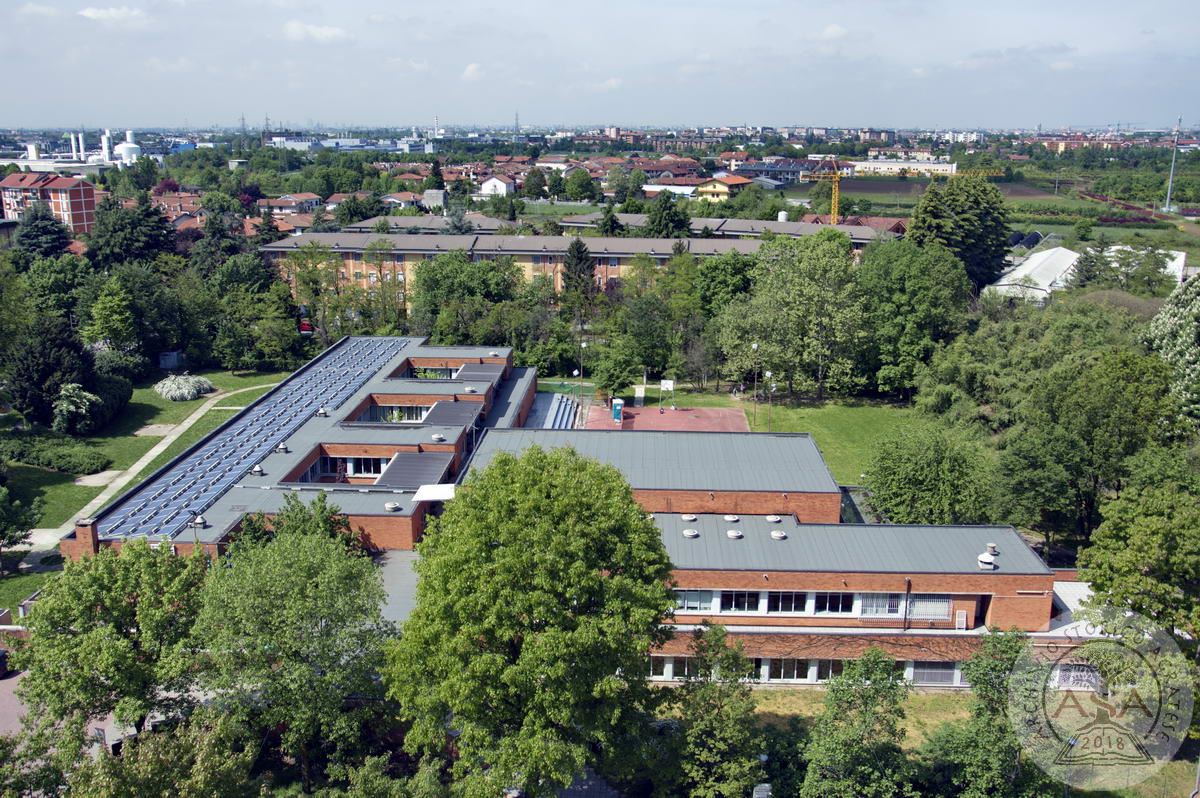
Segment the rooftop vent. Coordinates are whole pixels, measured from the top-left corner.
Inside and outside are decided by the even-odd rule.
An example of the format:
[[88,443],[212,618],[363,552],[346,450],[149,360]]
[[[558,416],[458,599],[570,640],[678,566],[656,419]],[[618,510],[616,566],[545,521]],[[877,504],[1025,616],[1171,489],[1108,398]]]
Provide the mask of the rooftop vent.
[[996,566],[994,555],[986,551],[978,556],[978,566],[980,570],[995,570]]
[[264,471],[261,465],[257,464],[251,469],[251,474],[256,476],[260,476],[264,474]]
[[205,518],[201,514],[197,514],[191,521],[191,526],[195,528],[204,528],[207,526],[207,522]]
[[770,535],[772,539],[777,540],[783,540],[787,538],[787,534],[785,530],[779,528],[770,530]]
[[726,532],[727,537],[731,539],[741,539],[743,535],[742,531],[738,529],[728,529]]
[[278,453],[288,453],[289,451],[288,447],[286,443],[280,442],[276,447],[275,451]]
[[738,515],[734,514],[726,514],[723,519],[730,522],[736,522],[740,520]]
[[682,533],[685,538],[692,539],[698,538],[700,534],[699,530],[694,528],[686,528],[682,530]]
[[489,356],[492,357],[498,357],[500,352],[492,350],[494,351],[489,351]]
[[464,389],[466,393],[471,393],[473,394],[478,392],[478,389],[476,387],[468,385]]
[[446,437],[439,433],[434,433],[431,437],[434,442],[446,442]]
[[780,523],[783,519],[778,515],[773,514],[765,516],[765,520],[770,523]]
[[685,522],[695,522],[697,519],[697,515],[688,513],[690,514],[685,514],[681,515],[681,519]]
[[320,406],[316,412],[317,417],[327,417],[328,413],[327,409],[323,406]]
[[997,544],[993,542],[986,543],[987,554],[988,553],[994,556],[998,554],[998,549]]
[[401,509],[402,506],[400,502],[391,501],[385,503],[384,507],[386,511],[391,512],[395,512]]

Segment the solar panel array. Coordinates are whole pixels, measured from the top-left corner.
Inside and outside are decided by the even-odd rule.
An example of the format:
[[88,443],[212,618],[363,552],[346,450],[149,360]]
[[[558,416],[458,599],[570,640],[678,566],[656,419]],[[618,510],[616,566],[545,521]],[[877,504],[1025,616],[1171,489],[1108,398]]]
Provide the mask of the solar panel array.
[[196,514],[202,513],[310,418],[321,406],[332,411],[349,398],[405,346],[409,339],[393,337],[352,337],[282,385],[205,444],[143,486],[96,522],[100,538],[173,537],[184,529]]

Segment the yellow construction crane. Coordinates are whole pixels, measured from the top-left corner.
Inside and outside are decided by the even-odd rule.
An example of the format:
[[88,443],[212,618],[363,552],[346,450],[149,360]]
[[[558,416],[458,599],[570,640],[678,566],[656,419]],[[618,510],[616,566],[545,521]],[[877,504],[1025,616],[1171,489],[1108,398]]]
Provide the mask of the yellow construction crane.
[[[837,224],[840,219],[840,183],[843,178],[836,160],[831,161],[827,159],[820,163],[831,163],[831,170],[811,173],[806,177],[806,181],[822,181],[827,180],[831,182],[831,197],[830,224]],[[953,178],[962,176],[975,177],[990,177],[1001,176],[1005,174],[1002,169],[978,169],[960,170],[948,175],[928,175],[931,182],[939,177]]]

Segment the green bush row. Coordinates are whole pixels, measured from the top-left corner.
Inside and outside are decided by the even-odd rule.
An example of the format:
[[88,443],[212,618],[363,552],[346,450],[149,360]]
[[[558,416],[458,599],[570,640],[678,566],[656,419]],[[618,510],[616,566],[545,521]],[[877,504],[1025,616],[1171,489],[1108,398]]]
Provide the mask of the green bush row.
[[50,433],[9,432],[0,438],[0,460],[18,462],[69,474],[93,474],[105,470],[113,461],[106,455],[68,437]]

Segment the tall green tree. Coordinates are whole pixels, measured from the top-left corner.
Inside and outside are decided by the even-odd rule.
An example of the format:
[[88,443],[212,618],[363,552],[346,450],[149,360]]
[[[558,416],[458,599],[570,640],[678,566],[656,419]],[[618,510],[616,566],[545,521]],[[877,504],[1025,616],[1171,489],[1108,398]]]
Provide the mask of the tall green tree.
[[808,751],[809,763],[800,798],[892,798],[915,795],[909,784],[909,767],[901,746],[905,733],[900,724],[905,716],[903,705],[909,691],[893,660],[880,649],[870,648],[859,659],[846,662],[843,673],[830,680],[821,713],[816,722]]
[[91,344],[102,344],[117,351],[130,351],[138,345],[137,330],[133,314],[131,298],[118,278],[112,277],[105,284],[91,308],[91,321],[79,331],[84,342]]
[[963,176],[952,178],[944,184],[932,182],[917,203],[906,237],[921,246],[936,242],[948,249],[963,263],[974,288],[978,290],[995,281],[1002,271],[1007,250],[1008,222],[1004,199],[998,188],[983,177]]
[[621,770],[628,748],[641,746],[646,716],[658,697],[648,684],[648,652],[667,637],[662,621],[671,607],[670,566],[658,532],[617,471],[564,450],[547,452],[535,447],[518,457],[502,453],[468,479],[421,541],[416,606],[391,651],[384,677],[409,729],[404,745],[412,752],[441,753],[452,741],[456,756],[451,772],[467,794],[491,794],[517,787],[533,798],[552,795],[591,764],[608,773]]
[[527,173],[522,189],[523,196],[535,199],[539,199],[545,197],[546,193],[546,180],[545,173],[540,169],[535,167]]
[[199,549],[192,557],[178,557],[166,546],[153,550],[145,541],[133,541],[116,550],[104,547],[97,555],[68,563],[59,577],[46,583],[35,608],[26,621],[31,637],[14,653],[17,666],[28,672],[17,690],[29,711],[61,721],[75,715],[98,722],[111,714],[140,732],[152,711],[170,717],[187,708],[192,699],[183,670],[175,656],[177,647],[189,636],[198,608],[197,597],[207,569],[207,559]]
[[591,379],[598,389],[613,398],[639,380],[642,375],[642,362],[638,359],[636,342],[629,336],[617,336],[600,346]]
[[[31,531],[41,515],[43,503],[40,498],[34,500],[30,505],[12,497],[7,487],[0,486],[0,554],[6,549],[26,544],[30,539]],[[0,557],[0,576],[3,576],[3,559]]]
[[750,278],[755,260],[750,256],[733,250],[719,255],[702,258],[697,265],[697,286],[700,295],[701,309],[705,317],[710,319],[717,316],[737,297],[749,291],[751,284]]
[[117,264],[129,261],[151,262],[159,255],[173,252],[175,241],[174,231],[162,211],[150,203],[148,194],[141,192],[133,207],[126,208],[112,195],[99,203],[93,228],[86,238],[88,245],[88,257],[98,269],[109,270]]
[[597,192],[596,186],[587,170],[580,168],[572,171],[566,178],[564,186],[567,197],[574,201],[583,201],[595,199]]
[[596,229],[601,236],[615,237],[623,234],[625,227],[617,217],[613,207],[611,203],[606,204]]
[[576,297],[585,304],[596,292],[595,271],[594,261],[587,246],[580,238],[576,237],[569,244],[564,258],[562,275],[563,291]]
[[1149,337],[1152,348],[1172,367],[1171,392],[1180,403],[1181,411],[1193,424],[1200,423],[1200,280],[1190,279],[1175,289],[1149,324]]
[[883,392],[901,391],[908,393],[915,387],[917,371],[932,355],[938,346],[950,340],[965,328],[970,297],[970,284],[962,264],[947,250],[935,244],[919,247],[908,239],[871,245],[865,252],[857,276],[865,301],[867,317],[871,325],[870,345],[877,388]]
[[839,233],[829,231],[804,239],[777,238],[765,243],[759,251],[751,296],[732,301],[720,316],[720,342],[731,377],[737,378],[759,371],[771,370],[785,381],[789,392],[812,392],[819,401],[831,390],[837,392],[853,389],[863,382],[857,360],[867,333],[863,301],[855,279],[849,239]]
[[892,523],[941,524],[980,524],[991,520],[995,495],[995,455],[967,432],[930,421],[914,421],[904,425],[878,443],[863,478],[864,485],[870,493],[872,506]]
[[306,790],[311,785],[316,764],[324,758],[345,763],[348,752],[356,750],[366,729],[382,719],[382,689],[375,677],[383,664],[383,645],[391,635],[391,626],[381,617],[385,594],[380,573],[370,559],[350,552],[343,542],[276,523],[274,538],[263,544],[237,547],[228,568],[213,569],[199,594],[199,608],[193,637],[199,660],[196,667],[198,687],[231,712],[260,730],[279,730],[281,750],[298,761]]
[[644,236],[654,238],[680,238],[687,237],[690,231],[690,219],[685,209],[676,202],[674,193],[661,190],[650,205],[647,215],[647,221],[641,232]]
[[38,202],[27,208],[18,225],[13,243],[16,249],[32,257],[43,258],[56,258],[65,253],[72,240],[71,232],[53,213],[47,204]]
[[754,715],[755,701],[750,684],[755,677],[753,665],[745,656],[739,643],[730,643],[723,627],[716,626],[695,631],[688,650],[695,670],[675,692],[674,698],[684,729],[680,765],[682,776],[679,792],[697,798],[744,798],[762,778],[763,770],[760,762],[761,742]]
[[55,317],[39,316],[7,353],[4,369],[13,406],[29,421],[50,425],[53,415],[53,404],[65,384],[91,385],[93,380],[92,359],[71,330],[67,321]]

